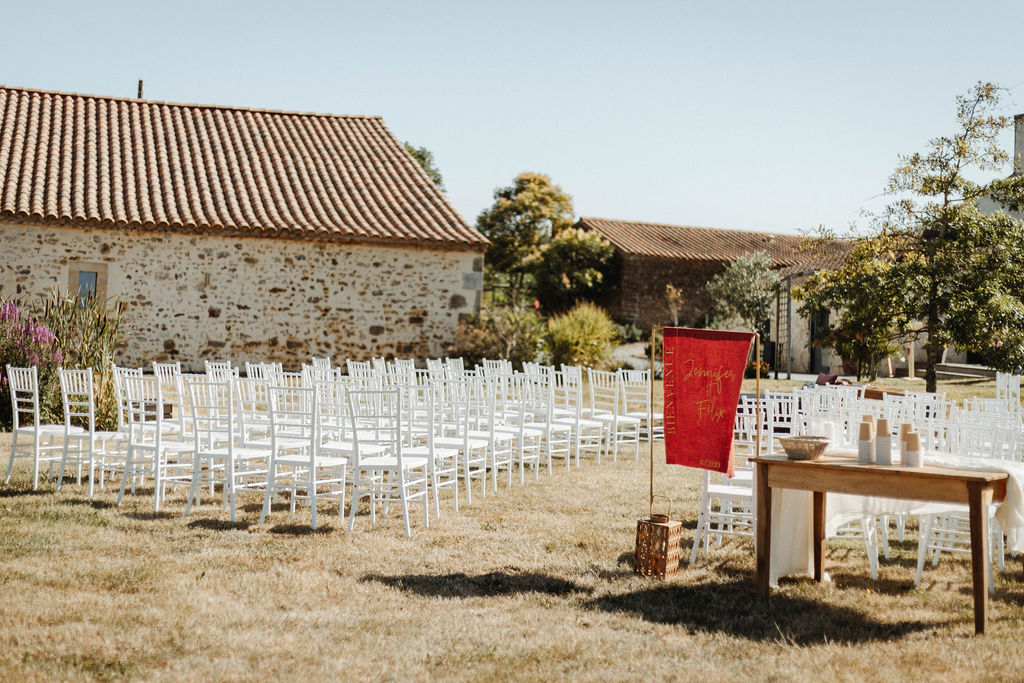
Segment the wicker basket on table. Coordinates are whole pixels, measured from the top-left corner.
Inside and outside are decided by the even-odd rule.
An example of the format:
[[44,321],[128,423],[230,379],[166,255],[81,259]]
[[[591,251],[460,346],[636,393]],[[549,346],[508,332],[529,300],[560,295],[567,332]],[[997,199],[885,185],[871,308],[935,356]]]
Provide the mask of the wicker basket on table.
[[829,441],[827,437],[817,436],[795,436],[791,437],[780,437],[779,440],[789,460],[814,460],[820,458],[827,448]]

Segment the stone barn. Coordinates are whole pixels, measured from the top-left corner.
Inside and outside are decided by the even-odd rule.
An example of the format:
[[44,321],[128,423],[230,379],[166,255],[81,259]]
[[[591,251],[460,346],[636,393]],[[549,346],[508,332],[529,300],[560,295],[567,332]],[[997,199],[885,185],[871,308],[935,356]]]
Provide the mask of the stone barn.
[[[835,256],[846,249],[838,240],[835,246],[813,252],[808,248],[807,239],[798,235],[660,224],[584,217],[575,226],[598,233],[614,245],[618,283],[604,304],[616,320],[635,323],[644,329],[673,323],[666,296],[666,285],[671,284],[682,292],[683,302],[678,325],[704,327],[713,303],[702,292],[708,281],[740,256],[755,251],[766,251],[784,278],[796,275],[835,264]],[[822,321],[803,321],[794,313],[791,326],[784,306],[776,306],[770,337],[775,339],[766,339],[766,357],[774,367],[789,367],[799,372],[818,371],[841,366],[841,361],[830,354],[810,347],[811,328]],[[785,346],[788,340],[791,344],[792,352]]]
[[179,360],[188,368],[202,367],[202,358],[280,361],[293,368],[314,354],[363,359],[378,355],[420,358],[438,354],[453,339],[460,316],[479,312],[485,238],[467,223],[378,117],[311,114],[82,95],[0,87],[0,296],[24,299],[45,296],[52,288],[118,298],[127,303],[121,364]]

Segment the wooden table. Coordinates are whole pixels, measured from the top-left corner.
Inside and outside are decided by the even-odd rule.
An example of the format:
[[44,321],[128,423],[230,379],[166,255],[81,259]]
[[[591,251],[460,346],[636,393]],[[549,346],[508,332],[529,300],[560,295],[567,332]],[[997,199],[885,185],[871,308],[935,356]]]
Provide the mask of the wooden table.
[[813,533],[814,579],[821,582],[824,574],[825,514],[825,492],[914,500],[965,504],[969,505],[976,634],[985,633],[987,614],[988,505],[1005,499],[1007,473],[961,470],[930,466],[915,468],[859,464],[855,459],[825,456],[815,461],[789,461],[785,455],[770,455],[751,459],[756,465],[757,509],[757,581],[760,595],[767,598],[770,588],[770,569],[772,489],[777,488],[813,491],[812,515]]

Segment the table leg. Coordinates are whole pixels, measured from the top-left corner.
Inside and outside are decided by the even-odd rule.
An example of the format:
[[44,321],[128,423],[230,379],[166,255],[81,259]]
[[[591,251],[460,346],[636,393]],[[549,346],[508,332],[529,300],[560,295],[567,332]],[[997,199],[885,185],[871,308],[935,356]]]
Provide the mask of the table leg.
[[823,581],[824,571],[825,541],[825,491],[813,491],[813,506],[812,510],[813,528],[814,579],[819,582]]
[[972,562],[972,570],[976,634],[983,634],[986,628],[987,620],[988,590],[988,573],[987,569],[988,553],[988,508],[992,500],[993,492],[991,487],[982,482],[968,483]]
[[770,560],[771,538],[771,489],[768,485],[768,479],[767,474],[768,466],[762,463],[756,463],[757,496],[756,525],[757,584],[759,595],[764,598],[768,597],[770,590]]

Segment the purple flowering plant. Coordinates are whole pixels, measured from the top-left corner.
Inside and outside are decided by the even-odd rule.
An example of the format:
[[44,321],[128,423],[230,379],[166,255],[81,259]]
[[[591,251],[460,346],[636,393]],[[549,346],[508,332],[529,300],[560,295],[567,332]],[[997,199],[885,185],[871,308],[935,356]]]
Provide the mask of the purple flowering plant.
[[57,371],[64,359],[55,335],[48,327],[19,306],[16,301],[0,299],[0,427],[7,429],[11,427],[12,409],[8,378],[6,376],[6,365],[17,367],[37,366],[38,370],[40,396],[44,417],[48,422],[59,417],[59,393],[57,389]]

